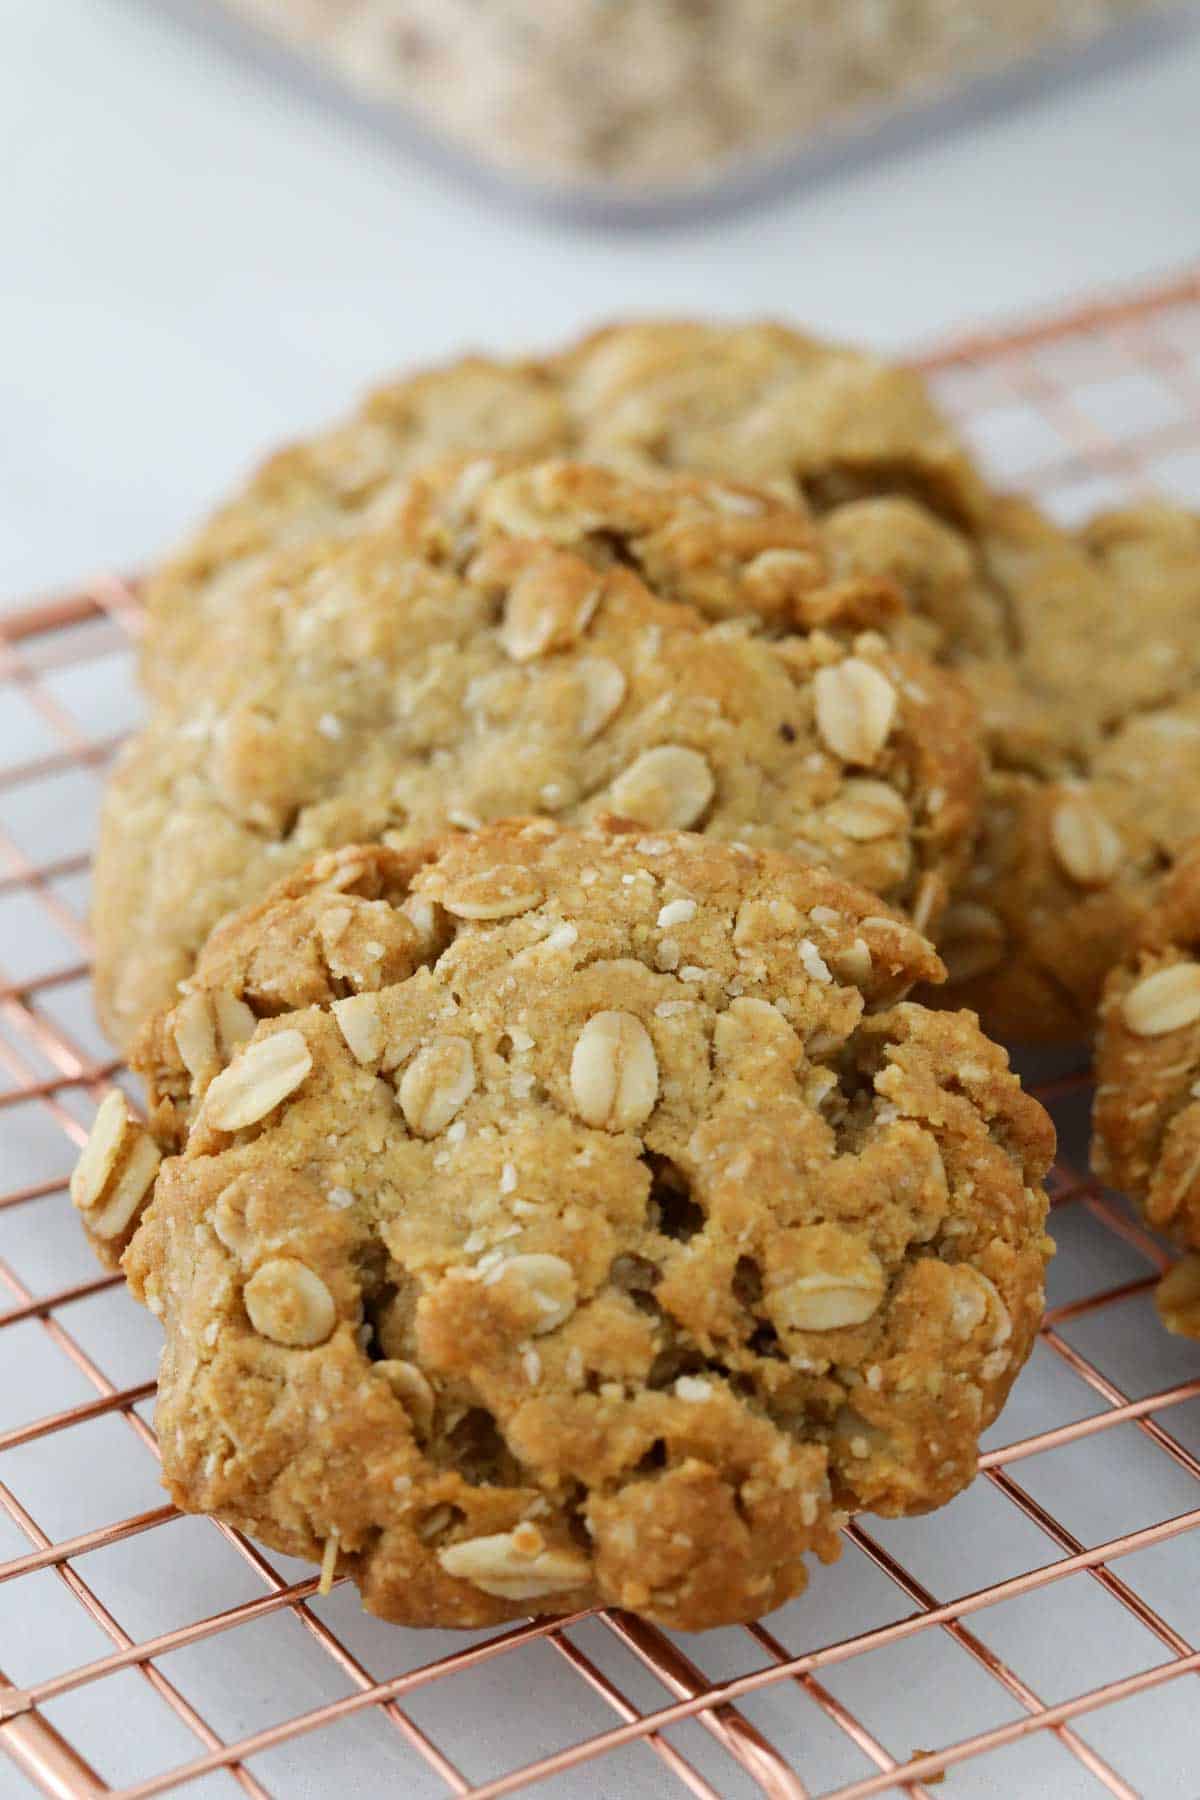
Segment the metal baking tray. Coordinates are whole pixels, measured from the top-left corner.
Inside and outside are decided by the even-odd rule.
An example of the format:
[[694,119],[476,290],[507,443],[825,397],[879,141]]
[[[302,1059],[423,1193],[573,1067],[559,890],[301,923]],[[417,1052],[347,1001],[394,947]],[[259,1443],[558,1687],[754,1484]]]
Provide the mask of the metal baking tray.
[[[379,58],[360,53],[347,67],[323,51],[312,35],[324,19],[382,10],[368,0],[155,0],[158,10],[325,111],[332,124],[360,123],[403,152],[496,200],[585,222],[651,224],[738,208],[859,162],[892,154],[1148,54],[1161,54],[1196,25],[1197,0],[1072,0],[1050,9],[1053,18],[1022,26],[1027,43],[1002,50],[965,26],[987,9],[976,0],[963,7],[962,48],[943,47],[943,64],[911,68],[890,90],[886,82],[866,83],[862,98],[834,101],[822,117],[815,102],[811,122],[801,129],[781,129],[759,142],[710,154],[659,178],[594,172],[530,155],[519,156],[501,124],[478,142],[439,122],[422,90],[430,84],[415,71],[407,88],[380,92]],[[587,80],[586,68],[545,77],[565,121],[572,115],[570,81]],[[686,112],[677,95],[660,109],[666,116]],[[553,0],[563,6],[597,4],[600,0]],[[1003,0],[992,0],[995,12],[1004,17]],[[894,0],[875,0],[887,11]]]

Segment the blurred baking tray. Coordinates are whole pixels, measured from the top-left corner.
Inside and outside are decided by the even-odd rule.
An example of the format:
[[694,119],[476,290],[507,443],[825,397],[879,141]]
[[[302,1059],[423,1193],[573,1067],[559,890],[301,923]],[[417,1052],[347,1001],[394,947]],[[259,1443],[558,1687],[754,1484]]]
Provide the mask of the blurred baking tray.
[[[89,1255],[66,1195],[66,1178],[97,1102],[122,1074],[91,1020],[86,922],[89,852],[103,772],[137,711],[130,656],[139,616],[132,586],[110,579],[0,620],[0,1671],[0,1794],[273,1795],[321,1800],[349,1794],[493,1796],[538,1789],[566,1800],[653,1800],[677,1794],[866,1800],[872,1794],[928,1796],[944,1772],[954,1800],[1021,1795],[1195,1800],[1200,1772],[1200,1347],[1165,1335],[1149,1298],[1167,1256],[1120,1199],[1086,1178],[1087,1071],[1066,1066],[1028,1069],[1060,1126],[1048,1315],[1033,1357],[984,1447],[979,1480],[929,1519],[854,1522],[839,1565],[815,1569],[808,1593],[757,1625],[681,1638],[614,1611],[467,1634],[398,1630],[366,1617],[346,1583],[320,1597],[315,1572],[206,1519],[179,1516],[159,1489],[151,1417],[159,1327]],[[941,395],[1000,476],[1032,485],[1065,517],[1154,486],[1200,502],[1200,270],[1151,292],[939,350],[922,359]]]
[[[558,62],[545,76],[539,105],[536,46],[495,58],[507,67],[489,83],[486,57],[441,76],[418,64],[409,75],[388,73],[388,34],[379,27],[376,41],[332,51],[321,37],[360,17],[378,20],[391,13],[390,0],[155,0],[159,9],[323,107],[331,117],[363,121],[401,150],[500,199],[589,221],[653,224],[692,214],[728,210],[832,173],[856,160],[881,157],[1145,54],[1160,53],[1196,25],[1199,0],[1013,0],[848,0],[845,6],[814,3],[809,38],[820,38],[822,8],[837,19],[861,12],[863,42],[856,57],[851,37],[824,73],[844,91],[862,82],[858,98],[845,91],[824,110],[820,83],[805,75],[805,40],[792,52],[787,31],[775,25],[781,51],[794,61],[801,129],[783,122],[784,82],[777,85],[773,128],[757,142],[737,142],[745,119],[732,126],[729,148],[697,145],[693,163],[664,173],[591,169],[580,159],[572,128],[596,86],[626,78],[643,89],[635,112],[689,138],[688,115],[703,108],[682,78],[654,105],[654,81],[669,83],[670,49],[649,42],[642,59],[564,54],[565,31],[557,31]],[[439,12],[457,14],[460,38],[472,19],[483,44],[492,18],[508,9],[485,0],[405,0],[406,24],[395,37],[427,35],[436,44]],[[657,0],[626,6],[609,0],[546,0],[546,10],[567,20],[604,16],[683,17],[690,6]],[[889,59],[859,72],[855,63],[870,56],[868,23],[872,17],[885,21],[904,69],[889,87]],[[556,166],[550,143],[520,142],[531,116],[553,112],[557,123],[544,129],[564,146]],[[439,119],[439,108],[467,106],[480,118]],[[906,49],[906,36],[930,41],[927,54]],[[722,0],[718,7],[736,23],[739,8]],[[692,0],[699,33],[707,7]],[[733,36],[724,60],[739,61]],[[736,102],[744,114],[752,103],[742,94]],[[782,14],[793,0],[777,0]]]

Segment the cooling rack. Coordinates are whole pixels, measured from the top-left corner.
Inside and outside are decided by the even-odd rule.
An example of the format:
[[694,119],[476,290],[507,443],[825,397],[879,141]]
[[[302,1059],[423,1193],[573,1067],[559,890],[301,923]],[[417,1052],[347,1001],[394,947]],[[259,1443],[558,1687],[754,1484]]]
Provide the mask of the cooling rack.
[[[157,1328],[89,1258],[66,1197],[66,1178],[97,1102],[123,1074],[96,1033],[88,1003],[87,856],[104,769],[137,708],[129,669],[139,610],[131,587],[108,579],[74,596],[0,615],[0,728],[17,754],[0,767],[0,1690],[0,1791],[61,1796],[189,1794],[497,1796],[540,1784],[562,1796],[814,1797],[925,1796],[947,1775],[949,1795],[1196,1796],[1200,1776],[1200,1348],[1165,1336],[1148,1298],[1167,1257],[1122,1201],[1086,1176],[1087,1071],[1064,1066],[1029,1071],[1059,1125],[1063,1152],[1052,1179],[1057,1256],[1045,1324],[1029,1367],[987,1441],[972,1489],[929,1520],[852,1522],[839,1565],[815,1571],[809,1594],[756,1625],[682,1639],[613,1611],[463,1635],[401,1631],[368,1619],[345,1584],[321,1596],[314,1571],[163,1503],[150,1424]],[[933,352],[920,362],[997,477],[1032,487],[1066,519],[1150,487],[1200,502],[1200,270],[1153,291]]]

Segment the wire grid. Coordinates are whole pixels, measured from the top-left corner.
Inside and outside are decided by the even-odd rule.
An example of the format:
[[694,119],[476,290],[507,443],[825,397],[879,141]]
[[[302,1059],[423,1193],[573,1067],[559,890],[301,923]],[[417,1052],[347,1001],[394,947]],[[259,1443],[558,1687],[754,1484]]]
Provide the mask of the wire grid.
[[[1069,1147],[1051,1177],[1059,1250],[1041,1342],[981,1460],[981,1480],[931,1522],[853,1521],[842,1561],[769,1621],[685,1641],[616,1611],[466,1635],[400,1632],[366,1619],[345,1587],[321,1598],[315,1575],[213,1521],[185,1520],[153,1490],[153,1334],[114,1276],[94,1272],[70,1213],[65,1179],[94,1107],[121,1073],[97,1036],[88,1011],[87,850],[102,776],[134,707],[128,666],[139,613],[132,587],[109,579],[78,595],[0,617],[4,709],[33,753],[0,769],[0,1007],[0,1117],[6,1144],[0,1211],[0,1661],[0,1743],[33,1788],[62,1797],[112,1792],[136,1800],[198,1781],[197,1793],[378,1791],[497,1796],[558,1776],[561,1792],[613,1795],[924,1796],[952,1768],[956,1794],[1194,1794],[1200,1787],[1200,1648],[1200,1357],[1154,1324],[1148,1295],[1168,1258],[1123,1203],[1084,1174],[1086,1072],[1034,1081]],[[921,363],[997,475],[1029,484],[1063,517],[1153,486],[1200,499],[1200,270],[1156,291],[930,354]],[[337,1738],[339,1761],[322,1762],[321,1743]],[[1131,1706],[1135,1728],[1108,1729]]]

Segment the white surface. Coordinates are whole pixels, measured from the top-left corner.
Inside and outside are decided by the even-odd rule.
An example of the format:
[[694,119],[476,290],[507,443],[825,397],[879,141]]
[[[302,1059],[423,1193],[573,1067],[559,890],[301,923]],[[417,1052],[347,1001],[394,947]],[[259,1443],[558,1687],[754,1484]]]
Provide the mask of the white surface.
[[[0,595],[61,582],[106,563],[135,564],[216,495],[260,446],[338,410],[380,369],[463,346],[539,344],[609,312],[669,308],[772,312],[893,345],[1167,267],[1200,254],[1200,38],[999,117],[738,218],[653,233],[572,229],[501,214],[267,81],[134,0],[0,0]],[[476,1777],[606,1728],[612,1717],[545,1644],[413,1697],[412,1714]],[[977,1632],[1053,1700],[1162,1660],[1163,1648],[1083,1575],[975,1619]],[[828,1682],[898,1755],[1014,1717],[1013,1703],[941,1632],[828,1672]],[[248,1569],[207,1524],[182,1521],[84,1560],[81,1570],[131,1634],[140,1639],[262,1591]],[[163,1664],[220,1733],[231,1738],[344,1691],[330,1664],[292,1620],[225,1635]],[[0,1473],[55,1539],[160,1502],[153,1462],[118,1419],[106,1419],[7,1454]],[[1015,1473],[1088,1543],[1195,1505],[1195,1487],[1132,1427],[1021,1465]],[[1054,1547],[982,1481],[935,1519],[871,1526],[942,1597],[1054,1559]],[[1080,1729],[1151,1800],[1192,1800],[1200,1787],[1200,1724],[1192,1683],[1178,1680],[1131,1706],[1097,1714]],[[273,1792],[307,1800],[347,1791],[434,1796],[441,1787],[375,1717],[260,1758],[255,1769]],[[133,1673],[68,1696],[49,1715],[119,1782],[188,1758],[196,1745]],[[25,1682],[103,1653],[108,1645],[50,1572],[0,1586],[0,1667]],[[855,1552],[770,1624],[791,1650],[901,1616],[908,1602]],[[1145,1296],[1066,1330],[1130,1395],[1156,1391],[1194,1369],[1194,1358],[1155,1327]],[[960,1800],[1081,1799],[1103,1791],[1047,1733],[1014,1750],[952,1772],[944,1791]],[[90,1275],[93,1265],[63,1196],[0,1215],[0,1252],[37,1291]],[[857,1777],[869,1766],[797,1686],[779,1684],[744,1710],[799,1758],[814,1791]],[[91,1396],[38,1325],[0,1332],[0,1429]],[[156,1326],[116,1290],[70,1308],[68,1326],[117,1381],[134,1383],[153,1370]],[[4,823],[29,845],[69,854],[91,836],[97,782],[83,774],[5,799]],[[1144,1274],[1142,1259],[1074,1210],[1059,1219],[1054,1301]],[[1114,1565],[1178,1630],[1200,1639],[1194,1536]],[[1095,1399],[1042,1349],[990,1440],[1003,1443],[1092,1410]],[[539,1789],[562,1800],[655,1800],[680,1791],[643,1747]],[[344,1589],[319,1607],[381,1678],[433,1655],[436,1640],[368,1621]],[[5,1113],[5,1184],[66,1170],[68,1145],[35,1107]],[[61,674],[54,690],[96,737],[127,723],[134,700],[113,666]],[[1,958],[18,977],[72,958],[37,911],[10,896],[0,907]],[[666,1696],[593,1622],[579,1640],[647,1708]],[[752,1788],[694,1723],[671,1735],[730,1800]],[[753,1666],[750,1640],[732,1631],[686,1641],[688,1653],[715,1677]],[[82,982],[47,1003],[99,1055]],[[0,710],[0,762],[34,752],[28,718]],[[1200,1425],[1194,1402],[1167,1421],[1195,1449]],[[0,1514],[0,1561],[29,1547]],[[29,1791],[0,1757],[0,1795]],[[237,1793],[224,1776],[185,1792]],[[63,889],[82,908],[82,882]]]
[[1200,253],[1200,31],[1191,31],[966,126],[960,122],[735,218],[621,233],[523,218],[406,159],[362,125],[280,85],[149,0],[0,0],[0,596],[60,584],[108,565],[136,565],[183,528],[254,455],[280,437],[338,412],[381,371],[463,347],[545,344],[607,314],[658,309],[772,313],[885,345],[912,344],[952,327],[1173,266]]

